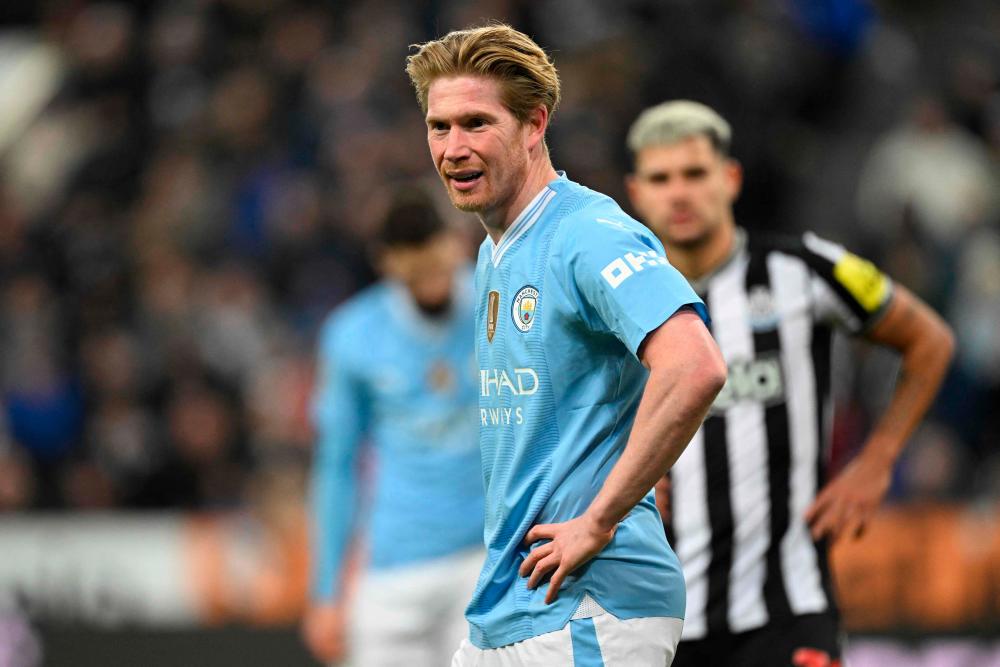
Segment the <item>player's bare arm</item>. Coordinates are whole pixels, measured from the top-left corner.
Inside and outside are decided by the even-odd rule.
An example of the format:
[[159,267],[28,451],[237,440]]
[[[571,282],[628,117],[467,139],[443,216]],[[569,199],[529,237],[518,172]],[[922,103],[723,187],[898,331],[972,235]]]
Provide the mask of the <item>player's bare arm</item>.
[[315,603],[309,606],[303,618],[301,632],[303,640],[315,658],[324,663],[332,663],[343,659],[347,652],[346,637],[346,611],[344,603]]
[[858,456],[822,490],[806,514],[814,539],[828,536],[835,539],[842,535],[860,536],[888,489],[894,464],[908,439],[925,414],[938,390],[953,354],[954,340],[951,329],[932,309],[902,286],[896,285],[892,300],[884,317],[867,335],[868,340],[897,349],[902,355],[901,374],[890,403],[873,430]]
[[333,663],[344,659],[348,652],[347,628],[348,624],[349,607],[354,597],[359,571],[362,567],[361,553],[354,543],[339,574],[341,593],[336,598],[310,601],[303,615],[300,631],[301,637],[315,659],[325,664]]
[[598,553],[610,542],[619,523],[676,461],[702,422],[712,402],[725,383],[726,367],[718,348],[704,324],[694,311],[684,308],[647,336],[638,356],[650,372],[630,436],[622,455],[586,512],[579,517],[563,523],[535,525],[526,535],[525,544],[531,544],[543,540],[552,540],[534,549],[519,569],[521,576],[529,576],[528,588],[535,588],[552,572],[546,603],[554,602],[564,578]]

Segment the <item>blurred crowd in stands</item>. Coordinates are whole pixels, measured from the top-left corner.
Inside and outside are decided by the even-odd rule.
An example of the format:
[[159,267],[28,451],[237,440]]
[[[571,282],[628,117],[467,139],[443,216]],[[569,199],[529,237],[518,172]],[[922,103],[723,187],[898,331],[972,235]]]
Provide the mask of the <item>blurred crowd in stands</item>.
[[[380,0],[345,2],[258,0],[177,0],[143,3],[50,0],[3,4],[0,21],[0,509],[228,509],[270,496],[301,497],[312,445],[308,416],[315,334],[326,312],[374,279],[368,241],[394,187],[433,178],[422,120],[403,68],[409,45],[464,26],[500,18],[528,32],[552,52],[563,79],[564,97],[549,138],[555,164],[575,179],[623,201],[624,131],[642,107],[670,98],[687,96],[715,106],[734,123],[734,152],[748,171],[737,219],[751,230],[815,231],[868,256],[942,312],[958,332],[958,357],[930,421],[919,431],[902,462],[893,493],[897,499],[1000,498],[1000,163],[1000,6],[990,0],[915,1],[815,0]],[[843,345],[861,361],[838,374],[837,450],[842,457],[858,446],[898,372],[894,360],[858,344]]]

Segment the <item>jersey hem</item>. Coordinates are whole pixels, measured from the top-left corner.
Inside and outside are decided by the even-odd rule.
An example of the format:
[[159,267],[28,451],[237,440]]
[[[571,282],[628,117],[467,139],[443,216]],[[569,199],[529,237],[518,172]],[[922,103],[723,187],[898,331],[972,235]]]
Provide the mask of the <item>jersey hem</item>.
[[[534,631],[517,630],[504,632],[495,636],[491,633],[482,630],[470,622],[470,643],[482,650],[491,650],[501,648],[537,637],[562,630],[568,626],[579,602],[578,600],[562,623],[557,622],[541,623],[528,621],[533,626]],[[622,621],[643,618],[676,618],[683,621],[685,616],[666,606],[654,609],[652,607],[637,611],[627,612],[615,611],[614,606],[607,606],[598,600],[598,604],[609,614]],[[491,641],[480,641],[483,635],[491,636]],[[583,593],[579,596],[582,601]]]

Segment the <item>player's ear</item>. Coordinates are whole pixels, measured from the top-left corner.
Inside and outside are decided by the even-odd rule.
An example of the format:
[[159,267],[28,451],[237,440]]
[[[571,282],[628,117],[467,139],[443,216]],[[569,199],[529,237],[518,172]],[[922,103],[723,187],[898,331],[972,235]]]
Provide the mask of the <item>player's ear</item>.
[[739,195],[741,191],[743,183],[743,172],[742,165],[735,159],[726,157],[724,164],[724,171],[727,190],[731,200],[735,200]]
[[636,175],[633,173],[627,173],[624,178],[624,183],[627,195],[633,208],[637,208],[636,204],[638,192],[637,190],[638,184]]
[[398,279],[400,276],[400,263],[398,253],[388,246],[381,245],[373,249],[371,256],[374,265],[381,276],[392,279]]
[[527,148],[532,151],[539,143],[543,142],[547,128],[549,119],[549,112],[545,105],[540,104],[530,111],[524,125],[528,131],[527,138]]

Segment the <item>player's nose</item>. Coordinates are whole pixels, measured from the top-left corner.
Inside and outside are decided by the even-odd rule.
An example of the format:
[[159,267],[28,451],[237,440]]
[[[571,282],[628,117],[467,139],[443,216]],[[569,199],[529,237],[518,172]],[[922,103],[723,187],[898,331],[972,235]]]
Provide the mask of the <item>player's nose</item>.
[[663,194],[667,201],[676,206],[685,206],[689,200],[690,190],[682,183],[669,183],[664,187]]
[[453,162],[459,162],[469,157],[471,153],[465,133],[459,128],[453,127],[449,132],[445,144],[443,158],[448,161]]

